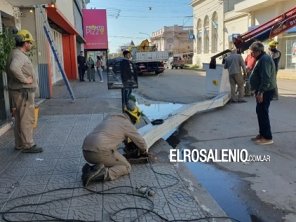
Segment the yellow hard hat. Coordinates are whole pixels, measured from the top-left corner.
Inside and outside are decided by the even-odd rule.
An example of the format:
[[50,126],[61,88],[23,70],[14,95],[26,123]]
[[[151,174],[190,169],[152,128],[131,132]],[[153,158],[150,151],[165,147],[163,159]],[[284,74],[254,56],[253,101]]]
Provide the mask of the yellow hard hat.
[[271,41],[270,41],[268,45],[270,46],[268,47],[277,47],[275,46],[279,43],[277,41],[273,40]]
[[141,113],[140,109],[136,106],[134,105],[130,105],[131,103],[130,101],[127,108],[125,108],[125,112],[132,118],[132,122],[139,123],[141,117]]
[[17,32],[17,36],[18,36],[20,41],[23,42],[33,42],[34,40],[32,35],[28,30],[24,29],[21,30]]

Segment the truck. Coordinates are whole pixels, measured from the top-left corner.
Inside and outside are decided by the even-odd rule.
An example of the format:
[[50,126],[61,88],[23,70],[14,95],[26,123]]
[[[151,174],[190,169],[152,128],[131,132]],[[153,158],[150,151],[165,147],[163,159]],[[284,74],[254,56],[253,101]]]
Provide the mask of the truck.
[[[294,7],[281,15],[275,18],[274,18],[267,22],[250,31],[247,32],[233,37],[233,42],[237,50],[241,53],[248,49],[251,44],[255,41],[264,41],[270,39],[291,28],[295,26],[296,26],[296,7]],[[232,51],[229,49],[227,49],[211,57],[211,60],[209,66],[210,69],[215,69],[216,67],[216,58],[223,56]]]
[[170,69],[176,68],[176,69],[178,68],[183,69],[185,65],[185,61],[183,60],[181,56],[172,56],[171,58],[170,56],[166,64],[167,68]]
[[135,69],[138,75],[141,75],[147,72],[158,74],[163,72],[165,70],[164,65],[164,61],[167,61],[169,57],[169,53],[166,51],[157,51],[155,46],[151,46],[150,47],[149,42],[146,38],[145,40],[143,40],[139,46],[135,46],[128,49],[130,50],[132,57],[132,61],[135,67]]

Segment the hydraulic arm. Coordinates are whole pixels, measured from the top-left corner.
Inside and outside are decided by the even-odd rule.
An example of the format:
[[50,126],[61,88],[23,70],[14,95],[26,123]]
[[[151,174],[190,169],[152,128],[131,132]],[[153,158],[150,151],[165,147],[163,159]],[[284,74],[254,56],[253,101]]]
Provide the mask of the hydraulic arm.
[[[235,46],[238,51],[243,52],[248,49],[251,44],[255,41],[264,41],[273,37],[295,26],[296,26],[296,6],[288,11],[277,17],[261,25],[256,28],[241,35],[239,35],[233,38],[233,42]],[[211,57],[210,68],[215,70],[216,66],[216,58],[217,58],[231,51],[228,49]]]

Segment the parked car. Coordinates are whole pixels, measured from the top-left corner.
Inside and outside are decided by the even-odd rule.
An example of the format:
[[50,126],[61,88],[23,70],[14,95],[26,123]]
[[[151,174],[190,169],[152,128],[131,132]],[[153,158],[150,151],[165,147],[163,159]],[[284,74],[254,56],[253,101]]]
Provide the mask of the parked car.
[[185,64],[185,61],[179,56],[172,56],[174,57],[170,57],[167,62],[167,65],[166,65],[168,69],[179,68],[183,69]]

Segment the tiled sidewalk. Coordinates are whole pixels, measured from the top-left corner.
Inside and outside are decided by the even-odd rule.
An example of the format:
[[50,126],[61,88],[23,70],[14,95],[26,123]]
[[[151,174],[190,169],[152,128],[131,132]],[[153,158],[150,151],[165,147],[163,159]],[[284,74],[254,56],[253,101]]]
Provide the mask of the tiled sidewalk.
[[[207,215],[198,204],[179,177],[175,169],[171,164],[163,163],[153,163],[151,168],[150,164],[133,165],[131,175],[122,177],[118,180],[110,182],[93,184],[89,188],[95,191],[103,191],[104,195],[92,193],[82,188],[81,179],[81,168],[85,162],[82,156],[81,145],[86,134],[96,126],[103,118],[103,114],[82,114],[78,115],[63,115],[41,116],[39,120],[39,125],[35,133],[35,141],[44,148],[44,152],[39,154],[24,154],[14,150],[14,140],[12,130],[1,137],[0,152],[1,161],[0,190],[1,212],[9,210],[14,211],[28,211],[33,213],[16,213],[4,215],[10,221],[26,221],[39,220],[48,221],[53,218],[43,217],[40,213],[63,219],[70,219],[82,221],[134,221],[164,221],[161,217],[171,220],[181,220],[199,218]],[[152,197],[145,197],[132,188],[146,186],[152,187],[156,194]],[[150,209],[152,213],[138,208]],[[154,171],[166,174],[170,175],[160,175]],[[52,193],[48,191],[58,189]],[[38,194],[33,196],[24,195]],[[21,207],[12,209],[17,206]]]

